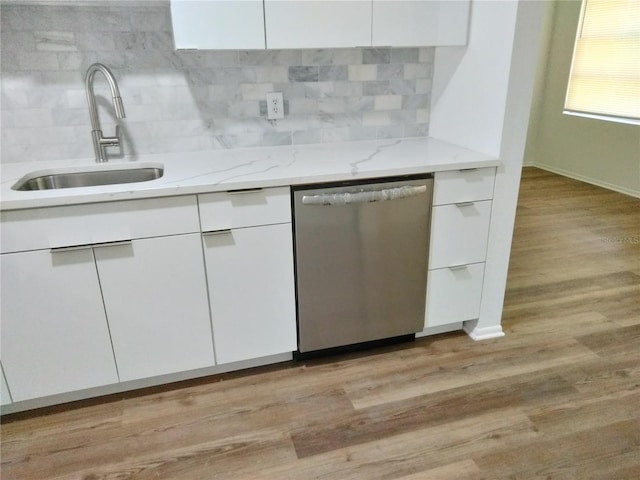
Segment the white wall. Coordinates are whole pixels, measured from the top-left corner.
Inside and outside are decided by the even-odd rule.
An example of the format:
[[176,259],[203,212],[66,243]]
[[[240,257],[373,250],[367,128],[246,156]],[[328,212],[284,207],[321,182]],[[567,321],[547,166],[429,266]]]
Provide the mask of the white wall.
[[556,2],[550,0],[545,2],[545,11],[541,36],[540,47],[537,62],[532,101],[526,145],[525,149],[524,166],[534,166],[534,157],[535,143],[540,127],[540,114],[543,101],[545,81],[547,72],[547,66],[551,44],[555,13],[555,8]]
[[432,96],[430,135],[445,140],[496,156],[499,154],[509,73],[517,3],[513,0],[496,2],[480,0],[471,3],[469,43],[466,47],[436,47]]
[[539,107],[532,117],[532,123],[538,127],[531,131],[527,144],[526,159],[529,164],[571,177],[635,196],[640,197],[640,127],[632,125],[573,116],[562,114],[576,31],[579,20],[581,0],[556,1],[544,81],[539,99]]
[[501,320],[508,265],[530,107],[545,6],[544,2],[511,0],[505,1],[476,0],[472,4],[469,44],[465,47],[436,49],[430,135],[496,156],[502,161],[496,180],[480,320],[466,324],[465,328],[473,338],[488,338],[502,335]]

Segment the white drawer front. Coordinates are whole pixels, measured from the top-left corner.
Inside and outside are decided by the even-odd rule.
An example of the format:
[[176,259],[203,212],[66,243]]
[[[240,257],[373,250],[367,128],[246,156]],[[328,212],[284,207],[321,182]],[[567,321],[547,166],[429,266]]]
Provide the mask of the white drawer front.
[[432,327],[475,319],[479,317],[479,313],[482,290],[484,270],[484,263],[477,263],[453,269],[447,268],[429,271],[428,275],[425,323],[425,327]]
[[199,232],[198,210],[195,196],[170,197],[33,209],[2,212],[1,245],[2,253],[101,243],[184,233]]
[[437,206],[432,209],[431,237],[428,268],[431,270],[446,267],[486,261],[486,255],[492,201],[481,201],[468,203]]
[[238,228],[291,222],[291,214],[290,191],[288,187],[277,187],[264,189],[248,190],[203,194],[198,196],[202,231],[206,232],[225,229]]
[[493,198],[495,174],[495,168],[491,167],[487,168],[482,168],[465,170],[438,172],[435,175],[433,205],[439,205],[470,201],[487,200]]

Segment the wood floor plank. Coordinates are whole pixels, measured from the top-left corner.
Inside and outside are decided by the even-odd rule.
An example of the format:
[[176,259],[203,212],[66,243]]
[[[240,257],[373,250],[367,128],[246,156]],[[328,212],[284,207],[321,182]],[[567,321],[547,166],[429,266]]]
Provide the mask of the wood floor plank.
[[603,427],[570,434],[550,440],[543,439],[531,442],[524,453],[521,448],[514,448],[481,456],[476,456],[472,458],[487,478],[514,478],[523,479],[562,478],[578,480],[578,471],[587,471],[594,465],[600,465],[612,462],[619,455],[636,453],[640,445],[640,419],[634,419],[611,424]]
[[482,473],[473,460],[469,459],[439,467],[426,471],[406,476],[400,477],[396,480],[482,480]]
[[565,281],[624,271],[640,274],[640,243],[632,240],[640,238],[640,199],[619,194],[536,169],[525,168],[519,197],[509,273],[509,290],[552,282]]
[[[543,335],[556,334],[565,334],[572,337],[606,330],[623,326],[631,326],[640,324],[640,285],[631,289],[600,291],[591,296],[578,298],[568,297],[561,302],[549,303],[542,302],[537,304],[528,302],[526,304],[512,303],[505,307],[503,315],[503,323],[505,332],[510,333]],[[514,298],[507,298],[506,302],[515,302]]]
[[33,412],[25,412],[2,418],[1,430],[7,440],[2,443],[3,448],[15,441],[28,441],[35,437],[40,438],[49,436],[54,437],[60,434],[60,425],[65,425],[65,431],[68,433],[92,431],[99,431],[103,429],[121,425],[122,419],[123,404],[121,400],[108,401],[102,398],[84,402],[84,405],[76,408],[70,408],[66,405],[41,410],[39,415],[33,415]]
[[392,436],[381,437],[370,442],[337,449],[320,454],[299,459],[296,463],[297,468],[293,470],[284,465],[273,469],[263,470],[259,478],[267,480],[278,480],[284,478],[296,479],[337,478],[343,480],[355,480],[396,479],[412,475],[418,478],[429,478],[430,472],[460,462],[468,461],[471,454],[482,454],[518,445],[526,445],[539,436],[529,419],[516,409],[505,408],[501,414],[488,413],[426,428]]
[[602,356],[611,359],[620,356],[624,357],[631,356],[635,356],[635,358],[640,358],[640,325],[633,325],[631,326],[618,328],[596,334],[581,335],[577,337],[578,341],[586,346],[593,351]]
[[487,382],[480,385],[472,385],[364,409],[356,411],[349,418],[336,421],[330,419],[320,424],[310,424],[302,428],[292,431],[292,440],[300,458],[326,452],[338,448],[369,442],[375,439],[399,434],[472,416],[493,412],[497,414],[505,405],[520,406],[533,402],[543,402],[575,391],[566,381],[557,376],[526,374]]
[[610,298],[611,301],[606,304],[602,303],[593,307],[620,326],[630,326],[640,324],[640,301],[637,299],[640,298],[640,288],[637,293],[636,295],[633,291],[631,295],[621,294],[614,298]]
[[[296,459],[294,450],[291,446],[287,430],[279,430],[258,430],[252,433],[234,437],[227,437],[217,440],[202,442],[186,447],[157,450],[143,455],[131,455],[119,462],[93,467],[86,467],[70,474],[47,477],[57,480],[134,478],[140,480],[171,480],[179,478],[200,479],[230,479],[230,472],[246,474],[247,466],[258,465],[262,468],[289,463]],[[250,468],[254,475],[258,475],[260,471]]]
[[470,385],[506,378],[564,365],[568,362],[572,363],[590,360],[596,356],[574,340],[560,338],[556,336],[545,344],[532,346],[523,344],[510,338],[500,341],[498,345],[486,352],[476,348],[471,355],[460,354],[455,358],[448,358],[446,363],[439,361],[437,356],[424,356],[424,361],[414,363],[407,368],[395,371],[390,375],[372,375],[346,384],[345,388],[356,409],[361,409]]
[[10,458],[3,467],[3,473],[14,478],[29,478],[39,472],[38,465],[46,459],[46,463],[60,474],[80,469],[85,465],[97,466],[114,464],[119,465],[124,461],[123,455],[145,458],[164,451],[166,455],[177,449],[183,451],[198,450],[198,445],[205,445],[217,439],[234,438],[265,428],[274,427],[286,428],[289,424],[294,425],[301,416],[320,420],[329,414],[338,417],[341,408],[353,410],[343,391],[328,391],[319,396],[313,395],[293,401],[285,397],[254,407],[248,399],[243,403],[212,405],[192,411],[182,406],[169,416],[165,410],[164,415],[154,419],[146,415],[136,420],[130,419],[119,427],[101,431],[99,437],[87,431],[80,437],[59,431],[56,437],[48,436],[30,441],[27,446],[20,446],[21,457],[12,458],[13,448],[3,451],[3,462]]
[[[301,392],[294,396],[287,396],[286,392],[271,391],[263,396],[257,395],[254,388],[252,398],[239,400],[233,396],[214,405],[207,406],[203,405],[190,409],[181,409],[173,413],[165,410],[161,418],[165,425],[179,425],[189,422],[205,421],[214,424],[219,424],[226,434],[235,435],[254,428],[266,428],[278,425],[296,426],[301,420],[321,421],[328,415],[336,417],[350,414],[354,409],[343,388],[331,388],[327,385],[326,390],[322,392],[310,391],[306,394]],[[142,429],[145,425],[152,426],[158,423],[158,417],[154,418],[148,417],[144,420],[136,415],[141,407],[137,405],[132,411],[126,410],[124,425]],[[161,408],[153,408],[157,412]]]
[[640,390],[606,395],[599,398],[589,398],[541,408],[534,408],[528,416],[539,431],[549,438],[560,436],[569,433],[595,429],[619,422],[639,418]]
[[533,342],[532,335],[540,340],[544,338],[572,338],[579,332],[583,334],[602,332],[620,326],[612,320],[609,320],[606,315],[594,310],[590,306],[578,307],[567,313],[560,320],[554,315],[550,315],[549,311],[536,308],[531,308],[515,310],[510,310],[504,313],[503,318],[509,324],[504,329],[507,336],[515,335],[524,342],[528,336],[527,342]]
[[627,295],[635,295],[640,292],[640,276],[630,271],[625,271],[602,275],[597,275],[585,277],[579,279],[565,280],[515,288],[509,291],[509,301],[517,303],[519,308],[529,308],[552,307],[560,305],[564,305],[568,302],[579,304],[592,298],[594,294],[601,295],[625,293]]
[[591,462],[587,465],[577,468],[576,478],[582,480],[635,480],[640,478],[640,449],[636,449],[622,454],[613,456],[607,459],[607,461]]
[[[145,419],[151,420],[178,416],[183,419],[187,416],[198,418],[201,414],[211,415],[226,415],[233,416],[240,413],[245,413],[267,408],[271,406],[279,407],[282,402],[288,399],[291,405],[295,405],[298,399],[303,403],[315,395],[325,395],[333,387],[331,382],[323,382],[314,375],[307,374],[303,366],[290,362],[280,370],[273,370],[273,367],[253,369],[240,375],[227,374],[214,378],[213,382],[204,380],[200,385],[184,389],[179,389],[125,399],[123,407],[123,423],[139,422]],[[261,387],[267,382],[272,388],[266,389]],[[334,385],[340,385],[337,380]]]
[[579,391],[584,398],[597,398],[601,395],[607,395],[620,392],[634,391],[640,387],[640,363],[633,355],[616,361],[602,360],[578,364],[574,368],[558,373],[572,384],[575,389]]
[[[212,408],[207,412],[201,411],[195,415],[175,416],[165,416],[162,422],[148,419],[144,421],[129,420],[120,432],[120,446],[135,457],[153,457],[161,451],[170,456],[174,448],[186,452],[193,450],[198,452],[201,445],[205,445],[208,452],[210,443],[230,441],[235,444],[235,438],[250,437],[256,431],[275,429],[283,429],[287,432],[303,421],[323,421],[328,416],[340,418],[349,414],[353,409],[343,390],[331,390],[320,394],[311,393],[307,396],[299,396],[294,399],[281,396],[274,400],[263,401],[258,397],[255,402],[264,402],[257,405],[247,398],[244,402],[225,403]],[[285,447],[295,456],[288,436]],[[237,461],[241,463],[250,457],[240,456]],[[200,459],[204,458],[199,452],[196,456]],[[260,453],[262,447],[256,446]]]

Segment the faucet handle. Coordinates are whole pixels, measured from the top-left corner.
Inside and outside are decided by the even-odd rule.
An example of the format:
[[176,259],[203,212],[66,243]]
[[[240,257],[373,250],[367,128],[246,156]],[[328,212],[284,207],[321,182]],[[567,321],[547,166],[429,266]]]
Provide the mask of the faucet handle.
[[103,137],[101,131],[98,131],[98,144],[104,147],[112,147],[120,145],[121,135],[121,130],[119,125],[116,124],[115,135],[111,137]]

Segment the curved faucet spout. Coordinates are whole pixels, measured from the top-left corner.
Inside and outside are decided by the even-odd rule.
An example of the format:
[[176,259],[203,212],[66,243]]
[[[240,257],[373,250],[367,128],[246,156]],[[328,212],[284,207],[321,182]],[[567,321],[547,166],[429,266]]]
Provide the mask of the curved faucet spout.
[[118,133],[118,129],[116,129],[116,136],[112,137],[103,137],[101,128],[93,85],[96,72],[102,72],[108,82],[111,92],[114,107],[117,118],[124,118],[126,117],[122,100],[116,80],[109,68],[100,63],[94,63],[88,69],[85,78],[85,86],[92,129],[92,139],[97,162],[107,162],[106,146],[120,146],[120,141]]

